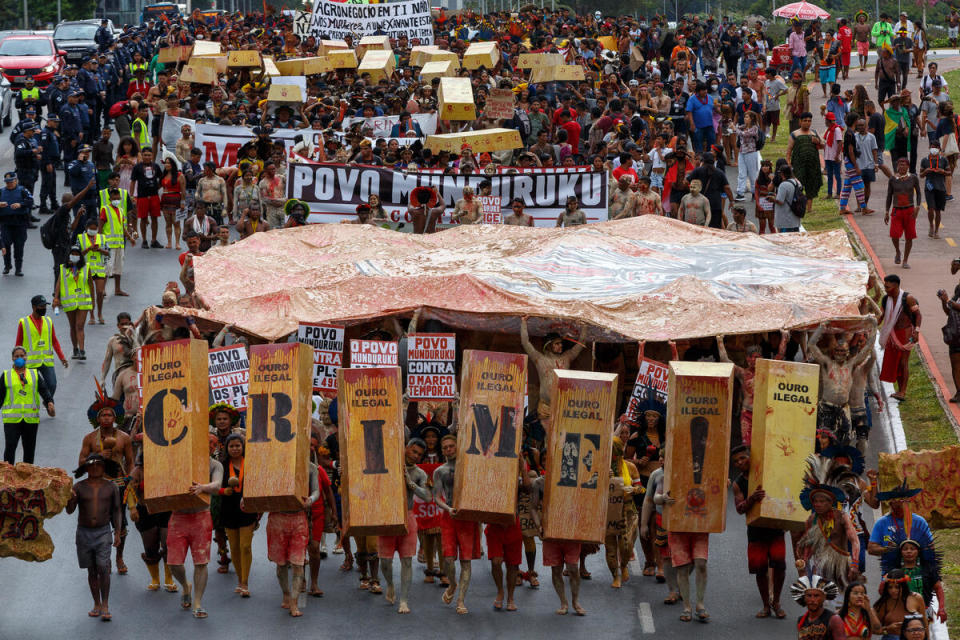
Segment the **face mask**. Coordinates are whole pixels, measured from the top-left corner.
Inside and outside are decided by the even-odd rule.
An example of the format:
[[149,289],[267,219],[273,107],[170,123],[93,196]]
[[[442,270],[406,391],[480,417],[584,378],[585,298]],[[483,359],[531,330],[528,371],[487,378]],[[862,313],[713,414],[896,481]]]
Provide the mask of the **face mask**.
[[24,357],[19,357],[14,359],[14,366],[18,368],[22,368],[26,366],[26,361]]
[[936,148],[932,148],[928,151],[931,156],[935,156],[939,155],[940,150]]
[[69,262],[74,265],[79,264],[80,260],[80,257],[71,255],[69,258]]
[[40,307],[42,308],[37,308],[34,310],[37,316],[45,316],[47,310],[46,307]]
[[111,205],[116,208],[117,208],[120,206],[121,202],[120,200],[111,200]]
[[97,234],[97,230],[95,229],[87,229],[86,234],[87,232],[87,235],[92,237],[96,235]]

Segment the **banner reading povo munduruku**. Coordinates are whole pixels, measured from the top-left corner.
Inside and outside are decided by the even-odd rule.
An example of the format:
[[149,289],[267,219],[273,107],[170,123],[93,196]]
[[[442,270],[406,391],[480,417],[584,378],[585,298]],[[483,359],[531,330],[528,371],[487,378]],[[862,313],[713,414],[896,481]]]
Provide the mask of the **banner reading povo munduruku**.
[[315,0],[310,28],[310,34],[319,39],[342,39],[349,34],[356,38],[371,35],[387,35],[393,40],[403,35],[407,36],[412,44],[428,45],[433,44],[433,32],[429,0],[413,0],[375,4],[357,4],[324,0]]
[[463,187],[470,186],[478,194],[480,182],[489,180],[492,185],[492,195],[501,198],[503,217],[512,213],[510,204],[514,198],[521,198],[525,205],[525,212],[533,217],[536,226],[553,227],[564,208],[568,197],[576,196],[589,224],[608,220],[608,181],[607,172],[547,173],[519,175],[473,175],[469,176],[397,171],[383,167],[318,163],[288,165],[287,196],[308,202],[310,209],[309,221],[313,223],[332,223],[355,218],[357,205],[367,202],[371,194],[378,195],[384,208],[394,222],[410,222],[406,218],[410,194],[418,186],[435,188],[446,204],[447,211],[442,222],[450,222],[449,216],[456,201],[462,198]]
[[[195,124],[195,145],[202,151],[202,162],[212,162],[218,167],[236,166],[239,160],[238,153],[243,145],[257,139],[251,128],[242,126],[211,124]],[[323,147],[323,138],[320,130],[312,129],[276,129],[271,134],[271,140],[284,142],[288,156],[295,143],[294,137],[301,134],[305,142],[312,144],[314,155],[310,160],[316,160],[318,151]]]

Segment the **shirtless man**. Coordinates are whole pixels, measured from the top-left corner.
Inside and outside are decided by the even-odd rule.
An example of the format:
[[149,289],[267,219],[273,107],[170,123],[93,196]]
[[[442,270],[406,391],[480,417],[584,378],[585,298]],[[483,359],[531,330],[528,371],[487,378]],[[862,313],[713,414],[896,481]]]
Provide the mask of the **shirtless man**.
[[79,567],[88,571],[88,583],[94,602],[94,608],[87,614],[91,617],[100,617],[104,622],[113,619],[109,611],[111,527],[113,527],[112,547],[120,545],[120,510],[122,499],[115,485],[103,477],[107,466],[114,470],[114,463],[106,461],[101,455],[92,454],[83,460],[74,475],[79,478],[86,471],[88,478],[75,484],[71,491],[71,496],[66,506],[66,513],[71,514],[79,507],[76,541]]
[[[267,529],[268,560],[277,564],[276,573],[283,595],[281,607],[289,610],[291,617],[299,617],[303,615],[298,606],[298,596],[305,589],[304,566],[310,535],[307,514],[320,496],[317,466],[308,462],[309,472],[308,489],[311,495],[302,497],[303,508],[295,511],[271,511],[268,516]],[[293,581],[291,589],[290,572],[291,565],[293,569]],[[244,505],[241,498],[241,510]]]
[[[820,350],[818,344],[826,329],[826,323],[821,323],[808,342],[808,352],[812,360],[820,365],[821,396],[818,403],[817,422],[818,428],[825,428],[833,432],[841,444],[846,444],[849,439],[849,422],[842,408],[848,403],[853,382],[853,372],[868,356],[871,349],[863,349],[852,358],[846,341],[836,340],[829,357]],[[870,331],[866,344],[872,344],[876,334],[876,319],[869,317]]]
[[434,188],[428,187],[416,187],[411,193],[408,214],[413,224],[413,234],[435,233],[438,222],[442,219],[445,209],[445,203]]
[[[497,594],[493,605],[495,610],[502,610],[504,595],[504,575],[503,566],[506,562],[506,583],[507,611],[516,611],[517,607],[514,601],[514,595],[520,564],[523,558],[523,535],[518,514],[513,523],[507,524],[487,523],[485,533],[492,574],[497,590]],[[520,503],[520,495],[528,492],[531,485],[529,474],[524,471],[524,461],[522,455],[518,460],[518,473],[520,480],[518,487],[518,508]]]
[[[751,442],[754,393],[754,381],[756,370],[756,361],[761,357],[762,349],[760,345],[748,345],[745,350],[747,367],[741,367],[735,364],[734,368],[735,376],[741,382],[742,400],[740,415],[741,435],[741,443],[749,447]],[[791,339],[788,331],[781,329],[780,347],[774,359],[783,360],[787,345]],[[721,361],[733,363],[727,354],[724,342],[724,335],[720,334],[716,337]]]
[[690,181],[689,186],[689,192],[682,197],[679,206],[679,219],[692,225],[707,227],[712,215],[709,199],[701,193],[702,185],[701,180],[695,179]]
[[101,369],[101,381],[104,387],[109,389],[113,386],[107,384],[107,376],[112,363],[115,367],[113,380],[115,380],[121,368],[127,361],[125,350],[122,338],[128,335],[128,331],[133,330],[133,324],[129,313],[122,312],[117,315],[117,331],[112,337],[108,339],[105,356]]
[[475,198],[473,188],[469,187],[463,187],[463,198],[457,201],[454,209],[451,215],[452,220],[461,224],[479,224],[482,219],[482,209],[480,201]]
[[414,510],[414,495],[428,502],[432,497],[426,473],[417,465],[426,450],[426,443],[419,438],[411,438],[405,449],[405,471],[407,515],[406,520],[407,533],[402,535],[388,536],[380,536],[378,542],[378,553],[380,560],[380,568],[387,586],[385,598],[392,606],[396,601],[396,593],[393,577],[393,555],[399,553],[401,568],[398,614],[410,614],[409,601],[409,592],[412,581],[412,558],[417,553],[418,531]]
[[[207,613],[202,607],[202,597],[206,587],[208,574],[207,567],[209,561],[213,526],[208,503],[201,507],[175,511],[170,516],[167,535],[167,562],[175,579],[182,585],[181,608],[188,609],[193,608],[194,618],[207,618]],[[214,495],[218,493],[222,483],[223,467],[217,459],[209,458],[210,482],[205,484],[193,482],[189,492],[195,496],[204,493]],[[188,547],[190,550],[194,565],[194,581],[192,585],[188,582],[184,565]]]
[[511,203],[512,213],[503,218],[503,224],[507,225],[533,227],[534,223],[532,216],[524,213],[524,201],[520,198],[514,198]]
[[583,225],[587,223],[586,215],[579,207],[579,202],[576,196],[568,196],[565,208],[559,215],[556,222],[556,227],[563,227],[567,228],[575,226]]
[[895,274],[888,274],[883,281],[885,294],[881,301],[882,313],[881,319],[882,327],[880,341],[884,348],[884,354],[879,377],[881,381],[896,383],[898,388],[891,397],[900,401],[904,400],[909,377],[909,360],[910,352],[917,344],[922,317],[916,298],[902,289],[900,277]]
[[609,219],[616,220],[638,216],[638,207],[637,196],[631,187],[632,181],[632,176],[628,174],[621,174],[617,182],[617,187],[611,191],[609,206]]
[[904,235],[904,249],[902,265],[905,270],[910,268],[908,261],[913,241],[916,236],[916,221],[921,201],[921,188],[918,176],[909,172],[909,159],[905,156],[897,159],[895,175],[889,179],[885,208],[884,223],[890,225],[889,235],[895,248],[895,264],[900,264],[900,237]]
[[538,415],[546,429],[551,418],[550,402],[553,387],[556,383],[556,378],[554,373],[555,369],[568,370],[584,348],[583,342],[586,334],[586,326],[581,327],[579,339],[573,347],[565,351],[563,349],[563,337],[556,333],[549,333],[545,338],[542,351],[538,351],[530,342],[527,325],[527,316],[521,318],[521,343],[537,371],[540,388],[538,409]]
[[[106,459],[116,463],[117,473],[106,473],[105,477],[116,485],[122,497],[126,487],[126,478],[131,475],[134,464],[132,438],[126,433],[117,428],[116,421],[118,416],[123,417],[123,409],[118,406],[119,402],[108,398],[97,402],[88,410],[88,419],[97,426],[94,430],[83,437],[79,457],[80,466],[92,454],[99,454]],[[121,522],[119,530],[120,542],[117,546],[116,561],[119,575],[124,575],[128,571],[123,559],[124,544],[127,533],[127,521],[125,515],[125,505],[121,504],[120,508]]]
[[858,59],[861,72],[866,70],[866,65],[870,47],[871,25],[867,23],[867,14],[864,12],[859,12],[856,17],[856,22],[853,27],[853,36],[856,43]]
[[[443,592],[442,599],[445,604],[450,603],[458,589],[456,612],[462,615],[468,613],[465,600],[471,577],[471,560],[480,558],[479,538],[480,539],[479,523],[455,519],[456,509],[452,507],[454,482],[456,469],[457,441],[455,436],[447,435],[441,439],[441,451],[446,459],[446,463],[435,470],[433,476],[433,496],[437,505],[441,510],[441,529],[444,572],[450,584]],[[461,572],[460,581],[457,582],[454,562],[459,556]]]
[[854,355],[865,349],[870,352],[860,365],[854,368],[849,400],[851,423],[856,439],[856,448],[865,455],[866,444],[870,429],[870,425],[866,400],[866,392],[868,387],[872,389],[878,404],[878,410],[882,409],[883,403],[877,391],[880,387],[875,368],[876,358],[873,345],[866,342],[866,332],[858,331],[850,341],[850,347]]
[[269,223],[262,219],[261,209],[258,207],[252,207],[244,210],[243,215],[236,227],[241,239],[246,238],[255,233],[259,232],[263,232],[271,230]]
[[638,182],[637,201],[637,214],[641,216],[644,215],[664,215],[662,204],[662,199],[659,193],[651,190],[651,179],[645,176],[641,176]]

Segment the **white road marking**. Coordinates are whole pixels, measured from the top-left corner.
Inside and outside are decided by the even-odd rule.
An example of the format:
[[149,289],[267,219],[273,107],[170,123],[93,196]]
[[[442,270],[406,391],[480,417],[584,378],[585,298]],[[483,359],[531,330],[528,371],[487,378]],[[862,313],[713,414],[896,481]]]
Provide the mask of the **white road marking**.
[[638,604],[637,611],[637,616],[640,622],[642,634],[655,634],[655,629],[652,611],[650,604],[647,602],[642,602]]

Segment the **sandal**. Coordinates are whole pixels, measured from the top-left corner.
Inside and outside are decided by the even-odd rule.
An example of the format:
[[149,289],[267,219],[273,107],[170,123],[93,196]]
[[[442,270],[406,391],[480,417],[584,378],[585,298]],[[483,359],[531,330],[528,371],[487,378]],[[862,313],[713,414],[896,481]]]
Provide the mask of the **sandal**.
[[243,588],[240,593],[241,597],[244,598],[250,598],[251,596],[250,592],[247,588]]
[[679,620],[684,622],[688,622],[692,620],[692,613],[689,611],[685,611],[680,614]]
[[761,619],[770,617],[771,611],[769,607],[765,607],[767,608],[762,609],[755,614],[755,617]]
[[192,592],[190,593],[183,593],[181,597],[181,607],[186,610],[190,609],[192,605]]
[[373,594],[382,594],[383,592],[379,581],[373,580],[375,581],[371,581],[368,591]]
[[680,600],[679,594],[672,593],[662,602],[666,605],[673,605],[677,604]]
[[208,617],[207,612],[202,608],[198,608],[193,610],[193,616],[198,619],[203,619]]
[[112,619],[112,614],[108,613],[101,613],[100,617],[102,622],[110,622]]
[[702,623],[707,623],[710,617],[705,609],[697,609],[696,613],[698,621]]
[[503,602],[502,599],[496,599],[493,604],[493,608],[496,610],[502,610],[503,606]]
[[353,562],[352,558],[346,558],[342,564],[339,569],[342,572],[348,572],[352,570],[353,566]]
[[324,592],[322,590],[318,589],[313,589],[308,592],[308,596],[319,598],[324,596]]
[[370,588],[370,582],[369,578],[361,578],[358,588],[361,590],[369,590]]
[[777,619],[784,619],[787,615],[786,613],[779,604],[772,605],[775,615]]
[[225,574],[229,573],[229,569],[228,565],[222,564],[218,567],[217,572],[221,574]]
[[529,582],[530,588],[537,589],[540,585],[537,573],[535,572],[529,572]]
[[580,575],[581,579],[586,580],[591,580],[592,578],[592,574],[588,571],[584,569],[580,570]]
[[662,571],[657,571],[655,577],[657,583],[665,583],[666,581],[665,577]]

